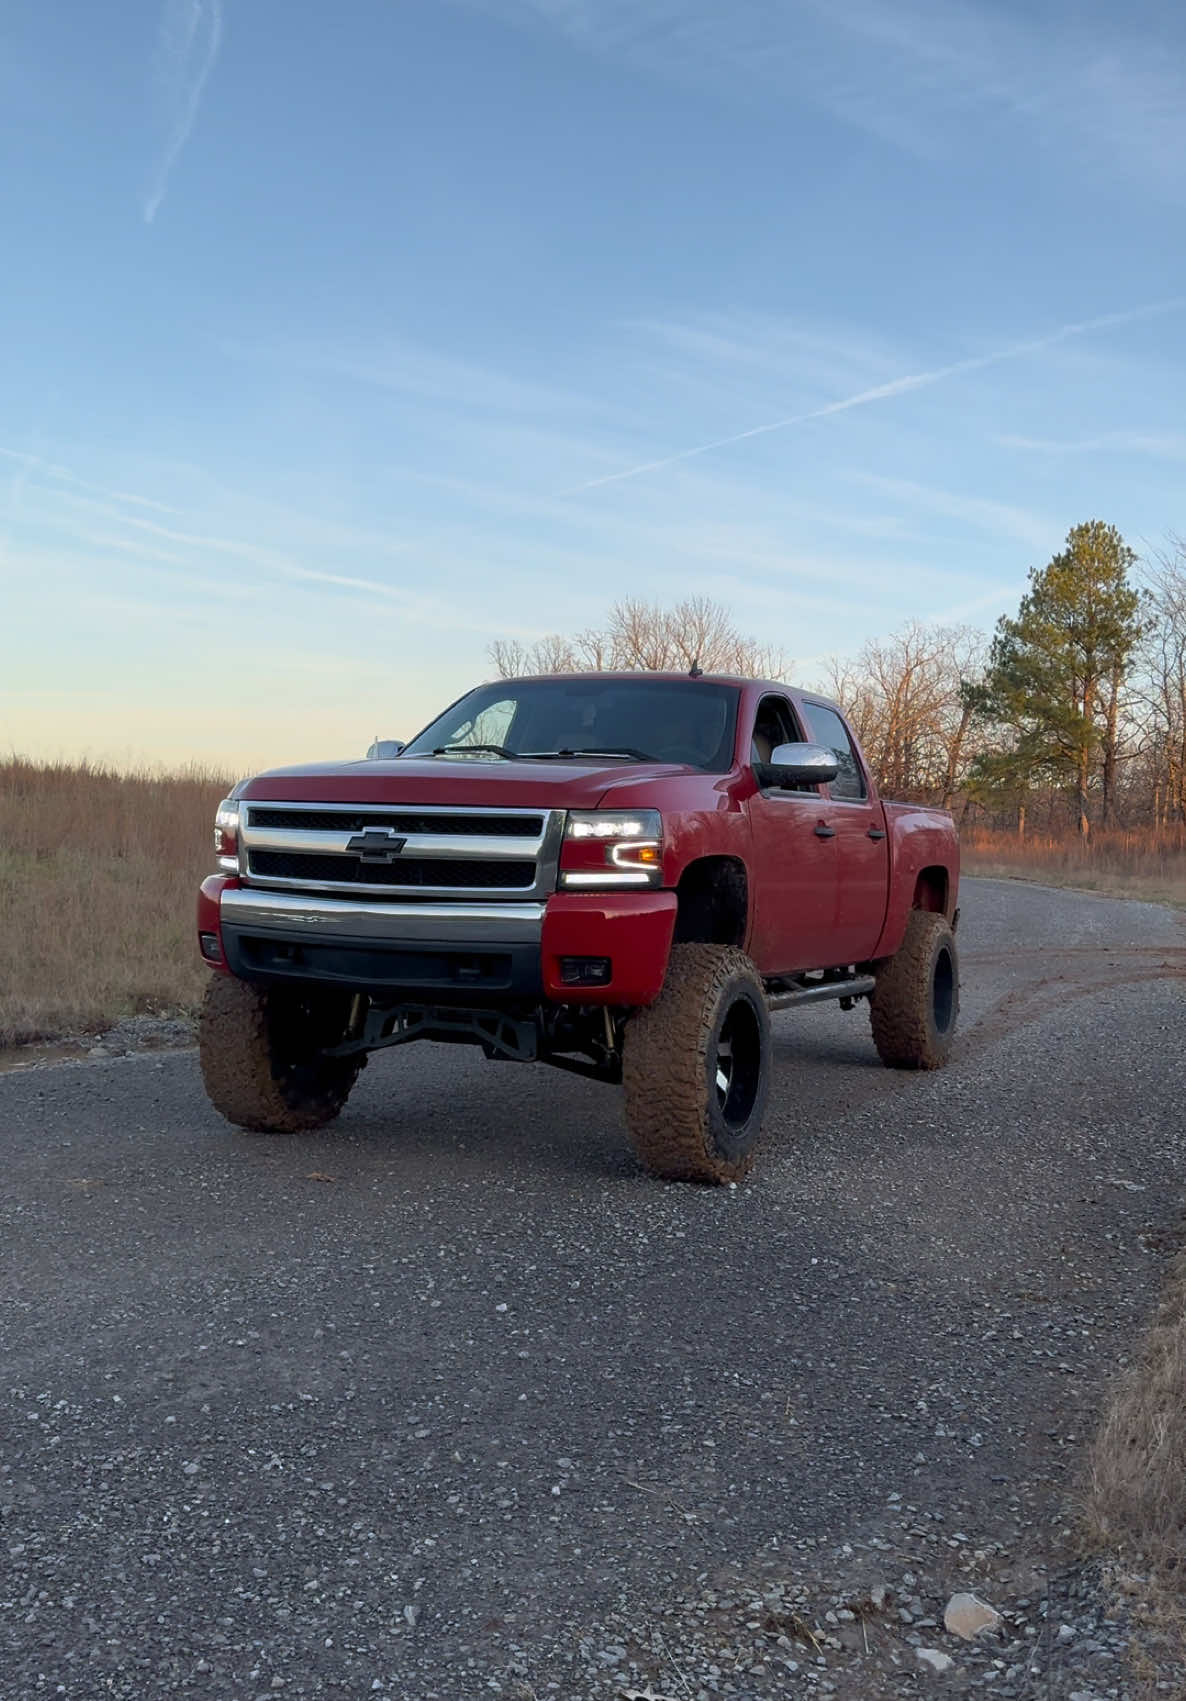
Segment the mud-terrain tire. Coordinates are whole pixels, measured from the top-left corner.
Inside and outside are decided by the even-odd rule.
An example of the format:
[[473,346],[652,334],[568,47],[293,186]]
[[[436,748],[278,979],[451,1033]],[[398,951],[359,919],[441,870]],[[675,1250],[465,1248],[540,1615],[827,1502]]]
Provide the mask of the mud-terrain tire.
[[763,985],[749,957],[735,948],[704,944],[681,944],[673,947],[664,989],[655,1004],[637,1012],[627,1021],[624,1038],[623,1079],[628,1130],[639,1159],[649,1171],[660,1178],[721,1184],[741,1179],[753,1162],[769,1091],[771,1068],[770,1018]]
[[320,1048],[339,1040],[346,1026],[347,995],[287,985],[263,987],[217,972],[209,977],[199,1022],[199,1058],[204,1085],[211,1103],[231,1123],[254,1132],[295,1133],[316,1129],[335,1118],[344,1106],[365,1058],[330,1059],[320,1056]]
[[890,1068],[934,1071],[948,1062],[959,1010],[959,968],[955,938],[945,917],[939,913],[916,910],[912,912],[898,953],[876,970],[876,987],[870,1001],[873,1039],[882,1062]]

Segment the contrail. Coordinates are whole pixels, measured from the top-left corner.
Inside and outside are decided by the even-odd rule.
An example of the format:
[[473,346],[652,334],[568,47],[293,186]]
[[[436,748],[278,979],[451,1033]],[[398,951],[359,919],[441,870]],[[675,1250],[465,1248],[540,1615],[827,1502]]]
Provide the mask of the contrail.
[[905,376],[808,411],[767,423],[581,483],[559,493],[562,498],[633,478],[757,437],[818,420],[894,396],[930,386],[950,378],[1035,353],[1078,336],[1181,309],[1186,303],[1186,296],[1065,325],[1052,332],[923,372]]
[[222,0],[166,0],[158,37],[159,75],[168,109],[168,136],[165,149],[155,168],[143,209],[144,221],[151,225],[165,196],[170,173],[193,129],[204,88],[217,60],[222,34]]

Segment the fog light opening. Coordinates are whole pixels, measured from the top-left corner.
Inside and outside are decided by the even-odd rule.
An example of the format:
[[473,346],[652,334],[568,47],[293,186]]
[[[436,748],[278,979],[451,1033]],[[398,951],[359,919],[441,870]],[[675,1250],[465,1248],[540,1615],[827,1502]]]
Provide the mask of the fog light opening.
[[567,986],[602,986],[608,984],[612,977],[612,961],[603,957],[560,957],[560,982]]
[[205,960],[214,964],[221,964],[223,960],[223,955],[217,934],[202,931],[199,935],[200,952]]

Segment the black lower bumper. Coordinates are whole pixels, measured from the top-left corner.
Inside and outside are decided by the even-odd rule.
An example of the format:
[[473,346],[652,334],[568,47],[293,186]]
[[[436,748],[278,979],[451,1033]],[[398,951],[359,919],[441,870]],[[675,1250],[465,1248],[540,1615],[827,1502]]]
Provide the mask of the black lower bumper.
[[404,943],[369,940],[286,938],[280,933],[243,931],[224,922],[221,935],[227,967],[238,977],[254,981],[297,980],[330,983],[373,994],[395,992],[432,995],[436,1002],[470,1002],[476,993],[537,1001],[543,994],[539,944],[462,945],[455,941],[420,940]]

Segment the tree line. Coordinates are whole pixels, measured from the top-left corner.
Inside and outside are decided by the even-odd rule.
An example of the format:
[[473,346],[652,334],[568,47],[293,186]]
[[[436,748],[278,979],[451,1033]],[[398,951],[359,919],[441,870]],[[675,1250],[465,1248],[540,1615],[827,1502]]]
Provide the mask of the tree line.
[[[996,826],[1090,835],[1096,827],[1159,828],[1186,825],[1186,540],[1175,537],[1149,560],[1141,562],[1115,527],[1093,519],[1070,529],[1063,547],[1045,567],[1033,568],[1016,614],[1003,616],[990,636],[965,626],[937,626],[916,620],[829,667],[826,688],[846,708],[886,795],[936,804]],[[775,679],[787,676],[781,652],[739,631],[724,605],[699,596],[669,607],[632,599],[614,605],[604,626],[569,637],[550,636],[531,646],[499,640],[490,653],[500,676],[605,669],[725,672]]]

